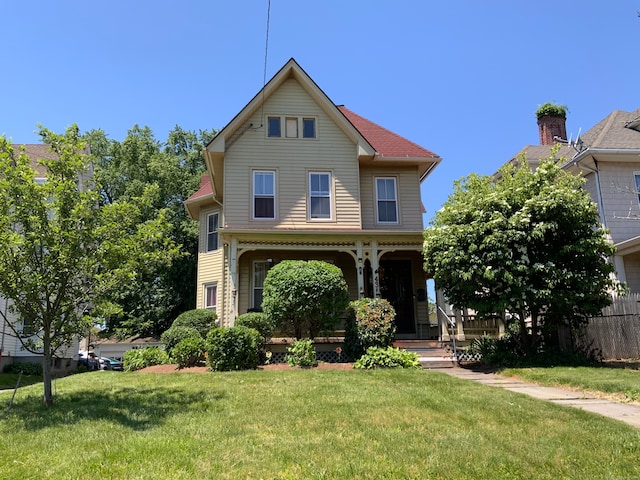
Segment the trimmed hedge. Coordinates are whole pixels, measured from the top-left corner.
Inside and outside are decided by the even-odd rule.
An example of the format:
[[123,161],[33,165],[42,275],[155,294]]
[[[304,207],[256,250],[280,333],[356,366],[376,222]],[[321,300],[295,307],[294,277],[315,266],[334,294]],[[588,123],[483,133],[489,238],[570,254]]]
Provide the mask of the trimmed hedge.
[[196,366],[204,359],[205,347],[205,341],[200,337],[190,337],[182,340],[176,344],[172,351],[171,358],[178,364],[178,368],[183,368]]
[[252,312],[239,315],[235,321],[235,326],[243,326],[248,328],[252,328],[258,331],[266,343],[271,337],[275,329],[275,324],[265,313],[257,312]]
[[201,337],[205,338],[209,331],[218,325],[218,320],[216,312],[210,309],[194,309],[182,313],[176,318],[172,324],[172,327],[188,327],[195,328],[199,332]]
[[262,338],[260,334],[257,330],[241,326],[230,327],[232,328],[221,327],[212,329],[207,336],[206,343],[207,364],[213,371],[228,371],[256,369],[259,363],[259,353],[262,343]]
[[177,325],[179,326],[173,326],[164,332],[161,336],[161,341],[165,347],[165,351],[171,356],[173,355],[173,350],[176,345],[183,340],[190,338],[203,338],[197,329],[193,327],[183,326]]

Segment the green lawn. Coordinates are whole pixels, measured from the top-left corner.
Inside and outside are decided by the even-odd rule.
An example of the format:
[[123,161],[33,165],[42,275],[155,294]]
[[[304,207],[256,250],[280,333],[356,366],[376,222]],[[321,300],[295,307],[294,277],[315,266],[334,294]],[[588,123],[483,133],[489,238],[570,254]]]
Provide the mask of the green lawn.
[[615,368],[604,366],[598,367],[566,367],[506,369],[499,373],[508,376],[516,376],[529,381],[549,386],[567,386],[595,393],[601,393],[619,400],[623,401],[640,403],[640,370],[629,368]]
[[[640,430],[578,409],[565,408],[494,387],[489,387],[430,371],[366,371],[299,370],[196,374],[152,374],[109,372],[92,372],[57,380],[54,386],[55,404],[50,410],[41,405],[42,384],[19,390],[12,410],[0,420],[0,479],[188,479],[199,478],[226,479],[489,479],[628,478],[640,475]],[[0,394],[1,412],[5,411],[10,394]]]
[[[0,376],[0,390],[9,389],[15,389],[19,375],[20,374],[12,374],[2,373]],[[20,382],[20,387],[22,387],[42,382],[42,377],[37,375],[22,375]]]

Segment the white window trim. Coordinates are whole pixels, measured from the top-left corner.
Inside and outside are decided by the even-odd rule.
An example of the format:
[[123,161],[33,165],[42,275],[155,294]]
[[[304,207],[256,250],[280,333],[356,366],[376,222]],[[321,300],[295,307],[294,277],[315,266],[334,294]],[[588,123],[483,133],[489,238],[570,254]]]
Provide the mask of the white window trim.
[[[399,201],[398,182],[397,177],[383,176],[374,177],[375,205],[375,219],[377,224],[390,225],[396,225],[400,223],[399,212]],[[379,202],[380,200],[378,196],[378,180],[393,180],[394,185],[395,201],[395,205],[396,221],[381,221],[379,213]],[[383,201],[388,201],[388,199],[384,199]]]
[[[272,221],[277,219],[278,204],[277,197],[278,187],[277,189],[278,180],[277,171],[274,169],[253,169],[251,172],[251,219],[255,221]],[[269,173],[273,174],[273,217],[256,217],[255,206],[256,193],[255,192],[255,175],[258,173]]]
[[[334,192],[334,176],[332,171],[312,170],[307,171],[307,217],[310,222],[333,222],[334,220],[335,205],[334,200],[335,197]],[[329,175],[329,204],[330,212],[328,218],[313,218],[311,214],[311,174]]]
[[[217,283],[210,283],[204,285],[204,299],[203,304],[205,309],[210,309],[216,311],[217,311],[218,297],[218,287]],[[208,290],[211,288],[215,288],[215,305],[213,306],[209,306],[207,302],[208,302]]]
[[[207,214],[206,218],[206,222],[205,249],[206,252],[212,252],[218,250],[220,247],[219,229],[220,227],[220,217],[219,212],[213,212]],[[217,224],[219,228],[215,232],[217,236],[216,239],[216,247],[213,249],[209,249],[209,235],[214,232],[209,232],[209,219],[213,216],[217,216],[218,220]]]
[[[317,139],[319,135],[318,130],[318,118],[313,115],[302,115],[294,114],[290,115],[284,114],[267,114],[265,120],[265,135],[267,139],[301,140],[309,141]],[[280,118],[280,136],[269,136],[269,118]],[[314,120],[314,137],[304,137],[304,120]],[[297,132],[296,136],[287,136],[287,119],[297,119]]]
[[633,187],[637,197],[639,205],[640,207],[640,171],[635,171],[633,172],[634,178]]

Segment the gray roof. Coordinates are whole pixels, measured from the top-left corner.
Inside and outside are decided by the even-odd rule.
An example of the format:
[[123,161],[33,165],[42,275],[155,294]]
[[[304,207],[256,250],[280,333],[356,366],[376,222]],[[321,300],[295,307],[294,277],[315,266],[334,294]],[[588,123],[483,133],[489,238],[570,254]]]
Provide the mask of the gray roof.
[[[589,148],[594,149],[640,149],[640,109],[630,112],[615,110],[590,129],[580,136],[582,150]],[[549,157],[551,149],[551,145],[527,145],[515,156],[513,160],[524,152],[526,159],[530,162]],[[561,146],[556,157],[563,157],[569,160],[575,156],[579,151],[577,147],[566,145]]]

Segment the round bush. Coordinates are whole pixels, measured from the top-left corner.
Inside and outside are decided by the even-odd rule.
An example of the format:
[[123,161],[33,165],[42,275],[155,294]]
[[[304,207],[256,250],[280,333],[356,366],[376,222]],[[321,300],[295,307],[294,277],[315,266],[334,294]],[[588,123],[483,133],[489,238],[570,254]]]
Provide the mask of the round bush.
[[345,355],[351,359],[356,359],[363,355],[369,347],[387,347],[392,345],[396,329],[394,308],[387,300],[379,298],[362,298],[349,303],[345,325]]
[[216,312],[210,309],[195,309],[184,312],[177,317],[172,324],[172,327],[188,327],[195,328],[199,332],[201,337],[205,338],[209,331],[217,326],[218,321]]
[[342,272],[337,266],[321,261],[286,260],[279,263],[270,269],[264,281],[263,300],[262,306],[268,317],[274,320],[277,328],[294,335],[297,339],[315,337],[322,332],[330,332],[340,323],[344,310],[348,303],[348,288]]
[[207,336],[206,345],[207,363],[212,370],[217,371],[247,370],[257,368],[259,361],[259,353],[262,342],[262,338],[260,334],[257,330],[241,326],[236,326],[229,328],[215,328],[211,330]]
[[252,328],[258,331],[263,338],[265,342],[272,337],[275,327],[274,322],[270,320],[268,316],[264,313],[254,312],[256,313],[246,313],[237,317],[235,323],[236,326],[243,326],[248,328]]
[[171,357],[174,347],[181,341],[188,338],[203,338],[197,329],[186,326],[172,326],[161,335],[161,341],[165,348],[165,350]]
[[200,337],[190,337],[182,340],[176,344],[172,351],[171,356],[172,360],[178,364],[178,368],[183,368],[195,366],[204,359],[205,345],[205,341]]

